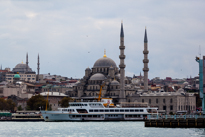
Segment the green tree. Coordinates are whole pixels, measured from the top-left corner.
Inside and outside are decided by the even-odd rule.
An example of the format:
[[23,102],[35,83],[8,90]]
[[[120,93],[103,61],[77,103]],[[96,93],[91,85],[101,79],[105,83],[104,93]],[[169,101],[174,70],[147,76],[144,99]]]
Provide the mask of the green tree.
[[16,105],[11,99],[8,99],[7,102],[8,106],[8,110],[14,111],[14,109]]
[[69,106],[69,102],[72,101],[73,101],[73,99],[69,97],[65,97],[60,101],[59,102],[60,106],[63,107],[68,107]]
[[6,100],[2,98],[0,98],[0,110],[5,110],[14,111],[15,105],[15,103],[10,99]]
[[[46,102],[47,102],[45,98],[43,96],[39,95],[34,95],[36,96],[32,96],[27,102],[27,110],[40,110],[40,106],[42,109],[42,106],[45,110],[46,106]],[[49,107],[49,103],[47,103],[47,107]]]
[[17,107],[19,108],[16,108],[20,111],[23,110],[21,106],[21,105]]

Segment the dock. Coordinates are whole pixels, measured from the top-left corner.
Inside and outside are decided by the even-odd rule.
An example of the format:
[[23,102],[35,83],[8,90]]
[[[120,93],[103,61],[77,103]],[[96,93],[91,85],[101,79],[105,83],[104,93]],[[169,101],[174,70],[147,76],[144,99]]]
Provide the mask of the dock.
[[145,119],[145,127],[152,127],[169,128],[205,128],[205,116],[193,115],[185,115],[181,116],[173,115],[165,115],[163,116],[152,118],[150,115],[146,121]]

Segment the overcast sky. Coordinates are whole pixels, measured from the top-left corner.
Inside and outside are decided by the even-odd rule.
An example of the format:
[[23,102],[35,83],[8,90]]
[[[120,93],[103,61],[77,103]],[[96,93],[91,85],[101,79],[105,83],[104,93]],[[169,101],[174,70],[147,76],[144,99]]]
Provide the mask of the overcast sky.
[[139,0],[50,0],[0,0],[0,62],[3,68],[8,67],[13,68],[19,63],[26,62],[26,54],[28,51],[29,57],[29,66],[35,71],[37,71],[37,55],[40,54],[40,73],[45,74],[49,73],[76,78],[82,78],[87,67],[92,68],[96,60],[103,57],[105,48],[107,56],[115,61],[118,67],[120,61],[119,56],[120,52],[119,48],[120,42],[120,26],[121,20],[123,20],[125,40],[125,53],[126,57],[125,62],[126,66],[125,71],[127,76],[139,75],[142,71],[143,65],[144,31],[147,26],[149,58],[149,71],[148,75],[149,79],[156,77],[165,78],[165,77],[180,78],[194,77],[198,75],[198,64],[195,60],[195,56],[199,56],[199,44],[201,48],[201,56],[205,55],[205,0],[173,0],[169,1]]

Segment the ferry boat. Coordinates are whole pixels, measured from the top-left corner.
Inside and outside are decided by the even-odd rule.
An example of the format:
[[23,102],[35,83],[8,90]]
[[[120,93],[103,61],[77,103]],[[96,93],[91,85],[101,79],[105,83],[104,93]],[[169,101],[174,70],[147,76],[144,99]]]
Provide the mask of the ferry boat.
[[158,108],[154,107],[149,107],[147,103],[137,103],[139,102],[133,103],[121,103],[121,105],[118,105],[114,106],[112,102],[111,103],[112,99],[107,99],[103,98],[105,99],[101,99],[101,102],[71,102],[69,103],[69,107],[65,108],[60,108],[59,107],[57,111],[41,111],[41,113],[45,121],[96,121],[141,121],[146,119],[148,115],[158,115]]
[[44,121],[44,119],[40,113],[41,112],[33,111],[17,111],[17,112],[12,114],[12,119],[10,120],[15,121]]

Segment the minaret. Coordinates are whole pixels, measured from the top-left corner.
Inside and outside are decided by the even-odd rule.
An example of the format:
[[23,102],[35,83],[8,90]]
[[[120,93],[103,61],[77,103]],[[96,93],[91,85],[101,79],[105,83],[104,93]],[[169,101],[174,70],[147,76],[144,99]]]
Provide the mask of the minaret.
[[140,87],[141,85],[141,80],[142,76],[141,75],[141,71],[140,74]]
[[1,65],[1,69],[0,70],[2,70],[2,63]]
[[126,101],[125,94],[125,81],[124,83],[125,72],[124,67],[125,69],[124,58],[125,60],[124,49],[125,49],[124,42],[124,36],[123,27],[123,23],[121,23],[121,27],[120,38],[120,47],[119,45],[120,53],[120,57],[119,55],[120,61],[120,66],[119,64],[120,72],[120,91],[119,98],[119,102],[124,102]]
[[148,55],[149,51],[147,50],[148,48],[148,44],[147,35],[146,28],[145,28],[144,43],[144,52],[143,50],[144,58],[143,62],[144,64],[144,69],[143,67],[144,75],[144,91],[148,91],[148,70],[149,72],[148,64],[149,60],[148,59]]
[[39,81],[39,71],[40,69],[39,65],[40,65],[39,59],[39,55],[38,53],[38,57],[37,70],[37,80],[35,81]]
[[28,59],[28,54],[27,52],[26,59],[26,72],[28,72],[28,62],[29,64]]

